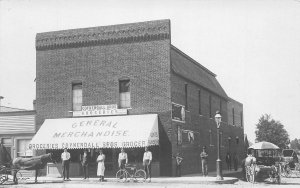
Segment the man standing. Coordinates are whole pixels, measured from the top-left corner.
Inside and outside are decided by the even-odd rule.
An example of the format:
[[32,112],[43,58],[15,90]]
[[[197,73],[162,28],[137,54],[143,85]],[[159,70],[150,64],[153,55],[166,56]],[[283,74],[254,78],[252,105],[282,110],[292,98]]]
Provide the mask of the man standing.
[[[71,158],[69,151],[68,153],[67,148],[65,148],[63,153],[61,155],[63,171],[63,180],[65,180],[70,181],[69,176],[69,164],[70,156]],[[66,178],[67,176],[67,180]]]
[[206,152],[206,148],[204,145],[203,150],[200,155],[202,167],[202,172],[203,176],[207,176],[208,172],[207,173],[208,169],[207,164],[208,154]]
[[231,157],[228,151],[227,153],[225,159],[227,166],[228,170],[231,170]]
[[180,154],[179,151],[176,155],[175,160],[176,158],[176,177],[181,177],[181,165],[183,158]]
[[146,180],[149,176],[150,180],[148,181],[151,181],[151,169],[152,155],[151,151],[148,150],[148,147],[145,147],[145,151],[143,157],[143,161],[144,169],[146,173]]
[[84,175],[84,179],[90,178],[89,177],[89,171],[88,173],[89,169],[88,171],[89,159],[87,150],[84,150],[84,152],[82,156],[81,157],[81,162],[83,169]]
[[127,154],[124,150],[124,148],[121,148],[121,153],[119,153],[118,161],[119,167],[120,169],[124,169],[126,164],[128,163],[128,158]]

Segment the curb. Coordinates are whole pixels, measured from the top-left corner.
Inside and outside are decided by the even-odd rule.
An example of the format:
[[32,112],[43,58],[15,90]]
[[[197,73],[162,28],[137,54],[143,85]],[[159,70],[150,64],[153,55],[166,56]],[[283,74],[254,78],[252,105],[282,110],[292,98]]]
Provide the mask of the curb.
[[[156,184],[233,184],[239,180],[238,178],[226,177],[224,177],[224,180],[217,180],[213,177],[209,177],[209,179],[202,179],[202,177],[184,177],[186,178],[167,179],[169,178],[156,179],[152,179],[152,181],[150,182],[145,182],[143,183]],[[50,183],[56,183],[77,184],[117,184],[115,183],[122,184],[130,184],[134,182],[133,181],[123,182],[119,182],[112,178],[108,178],[107,177],[106,182],[100,182],[96,179],[85,180],[77,179],[72,179],[72,181],[64,181],[59,179],[55,180],[51,179],[46,180],[40,179],[37,184]],[[29,180],[25,182],[19,182],[19,184],[35,184],[34,180]],[[142,183],[133,183],[135,184],[144,184]]]

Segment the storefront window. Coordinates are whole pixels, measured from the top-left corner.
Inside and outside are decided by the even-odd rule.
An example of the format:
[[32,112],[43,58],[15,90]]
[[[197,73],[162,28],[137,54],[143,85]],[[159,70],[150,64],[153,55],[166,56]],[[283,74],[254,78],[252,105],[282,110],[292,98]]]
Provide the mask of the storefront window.
[[17,156],[20,157],[26,157],[31,156],[33,155],[33,151],[29,149],[28,144],[29,146],[30,139],[19,139],[17,142]]

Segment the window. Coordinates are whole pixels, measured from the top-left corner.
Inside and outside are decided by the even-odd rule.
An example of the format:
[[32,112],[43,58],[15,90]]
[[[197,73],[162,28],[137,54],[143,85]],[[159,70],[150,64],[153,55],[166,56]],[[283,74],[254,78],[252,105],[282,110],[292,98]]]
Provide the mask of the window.
[[177,145],[182,145],[182,130],[180,126],[177,126]]
[[10,138],[3,138],[2,137],[1,142],[4,146],[9,155],[10,157],[11,155],[11,149],[13,142],[12,144],[12,139]]
[[23,156],[21,157],[27,156],[31,156],[33,155],[32,152],[33,154],[32,150],[30,150],[28,146],[30,142],[30,139],[19,139],[17,142],[17,155],[18,157]]
[[201,115],[202,114],[201,103],[201,90],[198,90],[198,98],[199,102],[198,100],[199,104],[198,103],[199,106],[199,114]]
[[131,107],[130,92],[130,80],[120,80],[119,83],[119,100],[120,108],[129,108]]
[[243,127],[243,112],[241,110],[240,114],[241,118],[241,127]]
[[220,109],[219,110],[222,115],[222,100],[220,98]]
[[223,132],[220,132],[220,146],[224,147],[223,134]]
[[212,146],[213,146],[212,134],[212,130],[209,130],[209,145]]
[[2,138],[1,141],[2,144],[6,146],[11,146],[12,144],[12,139],[10,138]]
[[235,119],[234,112],[234,108],[232,108],[232,116],[233,122],[232,120],[233,124],[234,126],[235,124]]
[[185,84],[185,109],[188,110],[188,84]]
[[71,110],[76,111],[81,111],[82,105],[82,83],[75,83],[77,84],[73,84],[72,87],[73,103],[73,109]]
[[212,98],[210,94],[209,97],[209,117],[212,118]]

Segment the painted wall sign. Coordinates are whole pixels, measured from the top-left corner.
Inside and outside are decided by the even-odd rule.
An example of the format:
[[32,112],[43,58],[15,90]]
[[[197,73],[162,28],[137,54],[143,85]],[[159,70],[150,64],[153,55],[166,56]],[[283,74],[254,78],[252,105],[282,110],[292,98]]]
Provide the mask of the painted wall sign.
[[73,111],[73,115],[74,117],[79,116],[100,116],[117,115],[126,115],[127,113],[127,109],[119,109],[117,108],[117,104],[113,104],[109,105],[98,105],[86,106],[82,106],[82,110],[80,111]]

